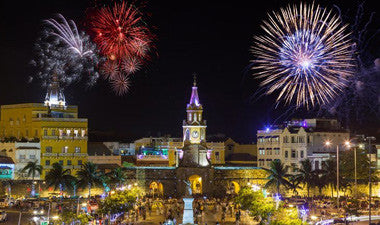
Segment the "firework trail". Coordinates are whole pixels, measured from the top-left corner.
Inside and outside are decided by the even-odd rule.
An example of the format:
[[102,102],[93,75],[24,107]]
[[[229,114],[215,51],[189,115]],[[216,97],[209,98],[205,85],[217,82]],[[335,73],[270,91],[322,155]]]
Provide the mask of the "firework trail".
[[35,59],[30,62],[37,70],[36,78],[42,81],[42,86],[48,86],[53,76],[57,77],[61,86],[65,87],[75,82],[85,80],[88,86],[91,86],[95,84],[99,76],[97,69],[98,64],[103,60],[97,55],[98,51],[96,46],[84,32],[78,32],[75,24],[72,20],[68,23],[62,15],[57,16],[62,22],[53,19],[49,19],[45,21],[47,25],[35,44],[36,54]]
[[[93,39],[104,56],[107,57],[107,61],[103,67],[102,74],[110,81],[112,86],[117,94],[124,93],[128,90],[129,85],[118,85],[121,83],[126,83],[130,76],[140,70],[145,63],[150,59],[150,53],[152,48],[154,37],[149,29],[143,20],[143,16],[139,9],[133,5],[125,2],[117,3],[112,7],[104,7],[96,10],[89,18],[89,27],[93,35]],[[115,74],[119,77],[116,82],[114,78]],[[119,78],[124,75],[123,79]],[[123,91],[120,90],[124,87]]]
[[263,22],[262,28],[266,35],[254,36],[254,43],[251,50],[255,58],[253,64],[254,76],[262,80],[261,85],[265,90],[265,94],[279,93],[276,100],[277,105],[283,101],[289,105],[294,103],[297,108],[302,107],[310,108],[328,103],[338,95],[347,84],[347,80],[353,75],[354,64],[352,54],[352,43],[345,31],[346,26],[342,25],[338,16],[329,11],[313,4],[309,5],[305,3],[298,7],[294,6],[289,6],[269,15],[268,20]]

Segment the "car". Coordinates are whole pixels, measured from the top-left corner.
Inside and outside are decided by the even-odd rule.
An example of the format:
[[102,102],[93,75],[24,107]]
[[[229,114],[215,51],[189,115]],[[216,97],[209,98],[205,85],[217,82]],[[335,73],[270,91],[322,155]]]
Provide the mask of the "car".
[[45,211],[44,209],[40,208],[34,208],[33,207],[32,212],[34,216],[39,216],[44,215]]
[[6,222],[8,220],[8,216],[6,212],[5,211],[1,211],[0,214],[0,222]]

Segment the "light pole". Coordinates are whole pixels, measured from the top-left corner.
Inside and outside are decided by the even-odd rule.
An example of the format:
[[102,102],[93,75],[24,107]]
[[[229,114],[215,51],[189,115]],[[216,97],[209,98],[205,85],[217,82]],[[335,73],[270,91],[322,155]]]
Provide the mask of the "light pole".
[[375,141],[376,139],[376,138],[372,136],[370,137],[366,137],[365,140],[368,140],[368,144],[369,144],[368,148],[369,160],[369,224],[371,224],[371,200],[372,190],[371,173],[371,165],[372,155],[371,148],[372,150],[371,141]]
[[[339,144],[337,144],[336,147],[337,162],[336,166],[337,170],[336,174],[337,174],[336,178],[337,184],[337,210],[339,216],[340,208],[340,203],[339,198],[340,200],[339,189]],[[329,147],[332,143],[330,141],[326,141],[325,144],[325,146]],[[345,143],[344,143],[346,147],[350,147],[350,143],[349,141],[345,141]]]

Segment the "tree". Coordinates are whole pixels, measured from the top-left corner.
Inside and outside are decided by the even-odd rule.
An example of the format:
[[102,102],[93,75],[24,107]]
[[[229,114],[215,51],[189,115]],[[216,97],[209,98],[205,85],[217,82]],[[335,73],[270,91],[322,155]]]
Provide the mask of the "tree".
[[275,203],[272,198],[267,197],[264,197],[264,195],[262,191],[254,191],[250,188],[246,187],[243,187],[239,192],[236,198],[235,197],[235,202],[240,205],[241,209],[245,210],[249,210],[251,214],[256,220],[260,222],[260,224],[265,224],[268,220],[270,216],[270,214],[274,212],[276,208]]
[[322,192],[323,188],[327,186],[328,185],[328,181],[326,177],[326,171],[324,170],[315,170],[313,174],[313,186],[317,187],[319,192],[319,195],[322,196]]
[[336,176],[337,178],[336,169],[336,160],[332,159],[328,159],[330,160],[324,161],[324,167],[326,172],[325,175],[326,182],[329,187],[330,185],[331,191],[331,197],[333,197],[333,191],[335,188],[337,183],[336,183],[337,181]]
[[[350,150],[348,151],[344,151],[340,153],[340,160],[339,158],[340,166],[340,175],[341,175],[343,179],[350,180],[348,181],[353,182],[355,178],[355,169],[354,156],[355,152],[354,150]],[[357,179],[358,183],[366,184],[368,183],[369,175],[369,171],[370,161],[365,150],[357,149],[356,154],[356,163]],[[371,174],[372,174],[371,179],[374,181],[378,180],[378,177],[375,169],[372,169]],[[372,168],[376,168],[376,166],[372,165]]]
[[298,189],[300,189],[301,188],[299,184],[301,183],[300,179],[296,176],[289,176],[288,181],[289,179],[289,189],[291,189],[294,195],[298,195]]
[[262,168],[265,170],[270,174],[267,178],[269,181],[265,184],[265,188],[267,188],[271,186],[275,186],[276,188],[277,193],[280,194],[280,189],[281,185],[285,187],[286,188],[290,186],[290,182],[285,178],[290,176],[290,175],[286,173],[286,167],[282,164],[280,160],[274,160],[276,161],[272,161],[270,165],[270,169]]
[[128,211],[129,210],[133,208],[133,204],[135,204],[137,196],[138,196],[138,192],[134,190],[127,190],[123,191],[118,191],[114,194],[111,195],[107,197],[100,203],[98,213],[109,214],[115,214]]
[[32,177],[32,196],[35,196],[35,185],[34,183],[35,177],[37,174],[40,175],[42,174],[43,167],[37,163],[37,160],[33,162],[32,161],[28,162],[26,166],[20,171],[23,173],[25,173],[26,172],[28,177]]
[[312,169],[312,165],[310,160],[308,159],[301,161],[301,168],[298,169],[298,174],[296,175],[303,184],[307,186],[307,196],[309,197],[310,192],[310,188],[313,184],[313,181],[314,173]]
[[119,187],[126,181],[127,177],[126,173],[125,172],[122,168],[119,167],[113,170],[109,173],[106,175],[109,175],[110,181],[112,183],[116,185],[116,187]]
[[88,194],[89,192],[88,198],[92,197],[91,196],[91,188],[97,186],[102,186],[103,184],[103,175],[102,173],[98,171],[98,169],[97,165],[91,162],[87,162],[82,165],[82,167],[77,173],[78,182],[78,186],[84,188],[88,188]]
[[48,186],[50,187],[54,187],[55,191],[58,187],[61,193],[62,193],[65,188],[69,188],[69,189],[73,188],[74,180],[75,182],[75,177],[70,174],[70,170],[68,169],[63,169],[62,165],[58,163],[54,163],[52,166],[53,168],[47,173],[45,178]]
[[[275,211],[274,212],[272,216],[271,215],[270,225],[302,225],[303,223],[298,214],[297,208],[289,208],[279,207],[279,209]],[[308,223],[304,223],[305,225]]]

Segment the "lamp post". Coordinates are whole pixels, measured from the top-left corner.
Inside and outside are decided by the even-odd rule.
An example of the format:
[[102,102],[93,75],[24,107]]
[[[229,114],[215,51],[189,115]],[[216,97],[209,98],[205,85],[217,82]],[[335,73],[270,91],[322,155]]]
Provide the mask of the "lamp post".
[[[336,175],[337,187],[337,211],[339,216],[340,208],[340,204],[339,185],[339,144],[337,144],[336,147],[337,163],[336,167],[337,169],[337,173],[336,171],[337,177]],[[325,144],[325,146],[329,147],[332,143],[330,141],[326,141]],[[344,143],[346,147],[350,147],[350,143],[349,141],[345,141],[345,143]]]
[[372,136],[370,137],[366,137],[365,140],[368,140],[368,144],[369,144],[368,148],[369,160],[369,224],[371,224],[371,200],[372,190],[371,173],[371,165],[372,155],[371,148],[372,150],[371,141],[375,141],[376,139],[376,138]]

